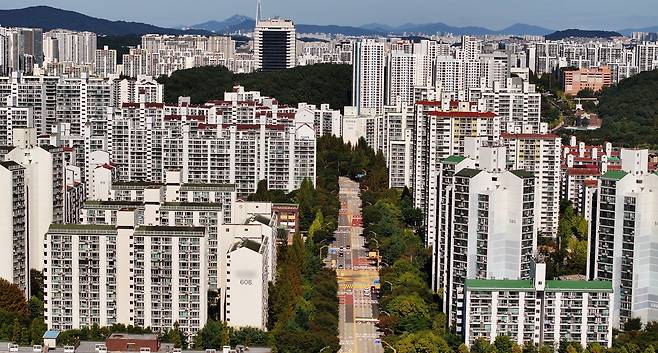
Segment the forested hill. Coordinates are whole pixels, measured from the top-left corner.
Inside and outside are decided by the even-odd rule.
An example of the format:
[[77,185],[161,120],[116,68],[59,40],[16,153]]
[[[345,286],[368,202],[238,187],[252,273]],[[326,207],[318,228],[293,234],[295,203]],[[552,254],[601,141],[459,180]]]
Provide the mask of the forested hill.
[[213,99],[222,99],[225,91],[230,91],[234,85],[242,85],[248,90],[259,90],[263,95],[273,97],[282,103],[292,105],[302,102],[318,105],[324,103],[329,103],[332,109],[341,109],[345,106],[351,105],[352,75],[352,65],[330,64],[317,64],[308,66],[303,66],[285,70],[269,72],[258,72],[247,74],[234,74],[224,67],[202,67],[185,70],[176,71],[169,77],[162,77],[157,80],[164,84],[165,94],[165,101],[169,103],[176,103],[179,96],[190,96],[193,103],[200,104]]
[[599,98],[600,103],[597,109],[599,114],[603,119],[603,125],[601,129],[591,133],[590,137],[600,141],[609,141],[617,145],[632,147],[636,146],[654,148],[658,148],[658,69],[653,71],[644,72],[624,80],[617,85],[606,89],[602,92]]

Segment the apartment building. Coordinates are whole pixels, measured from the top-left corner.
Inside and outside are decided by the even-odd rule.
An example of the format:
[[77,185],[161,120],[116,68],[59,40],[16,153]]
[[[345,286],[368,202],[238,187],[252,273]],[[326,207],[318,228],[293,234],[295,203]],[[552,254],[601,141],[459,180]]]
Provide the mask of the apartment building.
[[62,330],[118,324],[148,327],[156,331],[168,330],[178,323],[182,332],[191,337],[207,322],[207,237],[206,228],[189,226],[150,226],[138,225],[138,214],[133,208],[118,211],[115,225],[52,225],[46,235],[45,254],[46,269],[44,273],[45,295],[45,321],[49,328]]
[[25,294],[26,298],[29,297],[30,290],[29,281],[29,247],[27,227],[27,210],[25,176],[25,168],[12,161],[2,161],[0,165],[0,189],[4,196],[0,205],[0,218],[4,220],[0,228],[0,249],[3,249],[0,258],[0,277],[18,286]]
[[559,217],[560,187],[560,172],[561,140],[559,136],[552,134],[528,134],[524,133],[518,134],[502,133],[501,138],[507,149],[507,158],[511,165],[511,169],[524,170],[535,174],[540,191],[541,209],[540,213],[541,223],[538,228],[544,234],[554,236],[557,232]]
[[602,175],[597,190],[594,227],[595,231],[589,238],[590,256],[588,275],[591,279],[611,281],[615,296],[612,310],[614,327],[621,327],[629,318],[640,318],[644,323],[658,320],[658,315],[656,299],[658,295],[656,286],[651,283],[655,275],[655,260],[652,254],[657,224],[655,215],[656,199],[653,193],[658,186],[658,175],[649,172],[647,167],[648,157],[648,150],[621,149],[621,170],[609,171]]
[[435,241],[437,225],[438,200],[437,195],[440,166],[441,160],[453,155],[464,155],[465,138],[480,136],[492,141],[498,139],[500,135],[500,119],[496,114],[468,111],[465,107],[460,111],[437,110],[441,106],[441,102],[417,102],[415,113],[415,136],[412,137],[414,165],[412,177],[412,188],[414,192],[414,206],[423,209],[426,219],[427,244],[431,244]]
[[62,29],[56,29],[43,33],[43,41],[44,63],[59,63],[66,62],[74,64],[92,64],[95,62],[97,45],[97,34],[90,32],[79,32]]
[[[25,196],[27,217],[26,224],[29,253],[29,267],[39,270],[44,268],[43,258],[43,245],[44,237],[51,223],[63,223],[65,218],[64,198],[65,192],[63,149],[52,146],[36,146],[36,129],[15,129],[13,147],[9,149],[4,157],[4,161],[12,161],[24,167],[24,184],[26,188]],[[5,194],[10,194],[14,189],[7,189]],[[10,187],[6,183],[3,187]]]
[[8,75],[14,72],[19,72],[28,74],[32,73],[35,65],[42,65],[44,61],[43,34],[42,29],[35,28],[0,27],[0,53],[4,54],[0,60],[0,74],[4,75]]
[[245,239],[234,244],[229,250],[227,256],[227,270],[226,274],[227,282],[225,297],[225,320],[230,327],[240,328],[251,327],[263,330],[267,330],[268,312],[268,297],[269,263],[267,238],[262,242]]
[[117,52],[115,49],[111,49],[107,46],[105,46],[101,49],[95,49],[95,57],[93,62],[93,66],[94,74],[100,77],[109,77],[113,75],[117,74]]
[[478,111],[485,112],[493,112],[500,116],[501,124],[501,131],[508,132],[539,133],[542,129],[541,116],[541,95],[535,89],[535,85],[529,83],[518,78],[510,78],[505,81],[494,81],[493,85],[489,85],[483,80],[481,85],[468,89],[468,101],[477,103]]
[[448,323],[461,333],[465,330],[464,303],[464,284],[467,279],[488,279],[501,278],[530,279],[530,265],[532,256],[536,250],[539,203],[536,179],[532,173],[518,170],[512,171],[505,170],[506,162],[503,146],[480,147],[471,153],[477,155],[477,159],[454,156],[444,159],[439,177],[440,183],[436,193],[441,202],[441,210],[437,217],[439,232],[429,245],[433,249],[432,276],[436,289],[443,289],[446,294],[444,309],[448,316]]
[[381,41],[377,41],[373,39],[363,39],[354,43],[352,63],[353,65],[353,89],[352,106],[356,107],[358,114],[366,113],[367,110],[376,114],[381,113],[385,100],[384,91],[385,93],[385,43]]
[[583,348],[594,342],[608,348],[612,346],[613,313],[611,309],[614,296],[611,283],[607,281],[572,281],[546,280],[546,264],[538,263],[533,266],[532,278],[522,280],[500,279],[467,279],[465,283],[465,342],[469,345],[473,345],[477,339],[484,339],[493,343],[497,336],[505,335],[518,345],[529,344],[558,346],[563,342],[579,343]]

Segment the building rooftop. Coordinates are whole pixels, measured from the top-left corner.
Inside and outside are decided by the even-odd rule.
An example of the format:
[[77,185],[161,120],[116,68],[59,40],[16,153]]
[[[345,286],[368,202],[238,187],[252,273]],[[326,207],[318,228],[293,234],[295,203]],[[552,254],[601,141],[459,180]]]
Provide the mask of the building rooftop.
[[49,232],[56,232],[79,233],[83,233],[87,234],[91,233],[116,234],[116,227],[113,225],[86,224],[51,224],[49,228]]
[[571,280],[546,280],[546,291],[594,291],[598,292],[603,291],[608,292],[612,292],[612,282],[608,281],[593,281]]
[[498,290],[502,289],[527,290],[533,290],[534,288],[533,282],[530,280],[496,280],[468,279],[464,282],[467,289],[475,289],[480,290],[491,289]]
[[452,155],[444,159],[443,159],[442,163],[449,164],[457,164],[465,160],[467,158],[463,156]]
[[58,330],[47,330],[44,334],[42,338],[45,339],[57,339],[58,335],[59,337],[60,331]]
[[243,239],[243,240],[234,244],[230,248],[229,252],[231,252],[243,247],[258,253],[260,253],[261,247],[262,247],[261,243],[255,241],[250,239]]
[[535,174],[531,172],[523,170],[514,170],[510,172],[520,178],[534,178],[535,176]]
[[135,231],[135,235],[150,235],[154,233],[166,233],[173,236],[179,235],[184,236],[201,236],[201,237],[205,235],[206,228],[202,227],[184,226],[138,226]]
[[158,340],[158,335],[156,334],[139,334],[117,333],[113,333],[107,338],[110,339],[119,339],[140,340]]
[[458,176],[471,178],[479,174],[479,173],[483,171],[478,169],[464,168],[455,174],[455,176]]
[[619,170],[617,171],[609,171],[605,173],[601,178],[606,179],[618,181],[624,178],[628,173],[624,171]]

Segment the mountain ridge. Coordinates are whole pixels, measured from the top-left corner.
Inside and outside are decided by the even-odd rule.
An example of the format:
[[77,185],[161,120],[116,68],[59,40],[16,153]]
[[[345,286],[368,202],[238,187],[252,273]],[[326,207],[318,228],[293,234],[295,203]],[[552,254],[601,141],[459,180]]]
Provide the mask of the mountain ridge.
[[154,33],[157,34],[207,34],[207,31],[193,30],[189,31],[170,28],[166,28],[144,23],[124,21],[113,21],[90,16],[77,12],[43,5],[41,6],[33,6],[17,9],[12,9],[0,10],[0,24],[9,27],[30,27],[41,28],[45,31],[56,29],[66,29],[78,31],[89,31],[94,32],[100,35],[119,36]]

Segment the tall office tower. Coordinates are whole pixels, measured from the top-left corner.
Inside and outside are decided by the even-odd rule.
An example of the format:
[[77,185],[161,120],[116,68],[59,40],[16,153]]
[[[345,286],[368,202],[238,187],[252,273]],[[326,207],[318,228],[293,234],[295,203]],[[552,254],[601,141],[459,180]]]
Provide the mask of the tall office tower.
[[291,20],[276,18],[257,22],[254,32],[254,57],[256,70],[269,71],[291,68],[296,66],[296,33],[294,24]]
[[428,244],[433,244],[436,236],[436,224],[438,201],[436,193],[441,160],[452,155],[463,155],[465,137],[482,137],[490,141],[497,140],[500,135],[500,120],[496,114],[467,111],[456,111],[438,110],[436,104],[441,102],[417,102],[416,107],[415,121],[416,125],[413,139],[414,149],[414,167],[412,179],[412,185],[415,207],[423,209],[426,219],[426,240]]
[[512,169],[526,170],[535,174],[540,191],[541,208],[540,215],[541,223],[539,227],[540,232],[554,237],[557,233],[559,218],[561,145],[561,140],[559,136],[552,134],[514,134],[504,133],[500,134],[507,149],[507,159],[512,165]]
[[79,32],[61,29],[58,29],[43,33],[44,62],[49,63],[68,62],[76,64],[93,64],[95,59],[95,54],[97,47],[97,37],[95,33],[89,32]]
[[29,264],[31,268],[42,270],[44,266],[43,245],[44,237],[51,223],[64,223],[64,177],[63,152],[62,148],[51,146],[37,146],[36,129],[15,129],[14,134],[13,148],[5,155],[5,161],[12,161],[24,167],[24,183],[26,187],[25,197],[27,202],[27,220],[26,225],[29,250]]
[[45,279],[45,321],[49,328],[62,330],[90,327],[95,324],[102,326],[120,324],[151,328],[156,331],[169,330],[177,321],[182,332],[191,337],[207,322],[207,287],[206,269],[207,234],[205,228],[188,226],[144,226],[138,224],[138,209],[123,209],[118,212],[114,225],[51,225],[46,236],[45,253],[47,272]]
[[531,275],[531,261],[537,245],[538,188],[533,174],[525,171],[506,171],[505,147],[500,145],[480,146],[469,142],[469,154],[478,159],[456,156],[451,156],[442,160],[438,187],[433,191],[441,201],[441,211],[438,215],[440,232],[430,245],[433,250],[433,280],[438,288],[444,289],[446,295],[444,303],[449,325],[461,333],[464,328],[464,284],[467,279],[492,279],[496,278],[529,279]]
[[618,171],[609,171],[602,176],[598,188],[595,227],[595,235],[590,238],[590,260],[588,274],[590,278],[612,281],[615,297],[613,309],[614,327],[620,327],[631,318],[639,318],[645,323],[658,320],[658,288],[653,281],[657,275],[658,260],[653,254],[658,246],[655,236],[658,232],[658,218],[656,214],[658,207],[658,199],[654,193],[658,190],[658,175],[648,172],[648,150],[622,149],[621,154],[622,169]]
[[358,114],[378,114],[382,112],[384,104],[385,78],[385,43],[371,39],[363,39],[354,43],[352,60],[353,66],[353,92],[352,105],[356,107]]
[[114,49],[109,49],[107,45],[102,49],[98,49],[95,51],[94,68],[94,72],[97,76],[104,77],[108,77],[109,75],[113,75],[117,73],[117,51]]
[[613,329],[611,308],[614,296],[611,283],[606,281],[558,280],[546,280],[546,265],[542,263],[535,263],[532,273],[532,279],[519,280],[509,279],[497,279],[489,280],[467,279],[465,289],[465,328],[464,333],[466,345],[472,346],[479,338],[493,343],[498,336],[506,336],[519,345],[529,344],[558,346],[563,342],[573,342],[579,344],[584,348],[594,342],[606,347],[611,347]]
[[3,196],[0,206],[0,219],[4,220],[0,225],[0,246],[2,250],[0,258],[0,277],[17,285],[29,298],[29,251],[27,233],[27,212],[25,174],[25,168],[11,160],[6,162],[0,162],[0,192]]
[[537,133],[541,133],[541,94],[536,92],[534,84],[531,84],[518,78],[508,78],[505,83],[498,82],[494,82],[492,86],[483,85],[468,89],[468,100],[472,102],[477,102],[479,111],[489,111],[494,112],[500,116],[502,131],[510,132]]

